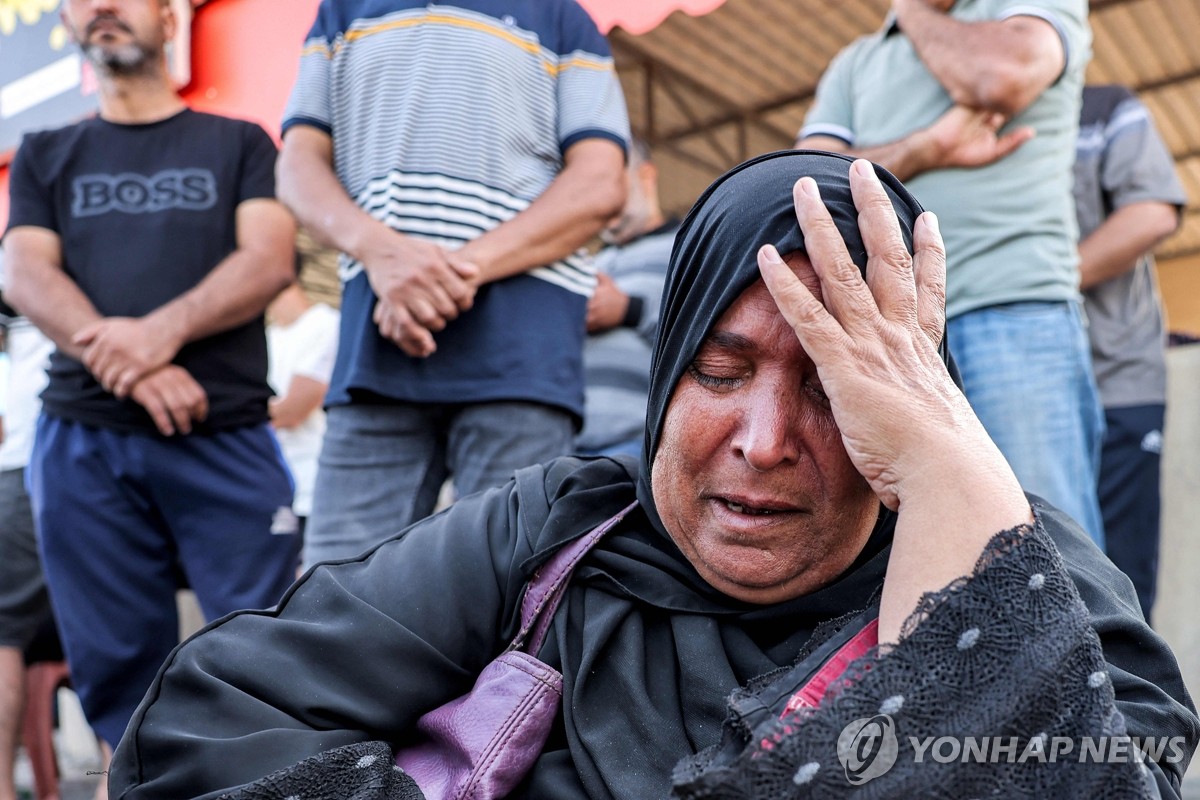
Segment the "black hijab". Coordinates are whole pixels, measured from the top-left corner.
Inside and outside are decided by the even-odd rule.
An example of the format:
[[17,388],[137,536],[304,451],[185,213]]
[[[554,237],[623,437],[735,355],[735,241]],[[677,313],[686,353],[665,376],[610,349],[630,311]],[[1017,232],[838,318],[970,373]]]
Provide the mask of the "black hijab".
[[[657,528],[664,529],[655,509],[650,484],[651,470],[668,404],[677,384],[716,322],[740,295],[760,278],[756,254],[761,245],[772,243],[782,255],[804,250],[804,239],[797,222],[791,191],[799,177],[813,177],[854,262],[865,272],[867,255],[858,227],[858,214],[850,192],[849,170],[854,158],[820,151],[790,150],[766,154],[741,164],[717,179],[696,202],[677,234],[664,289],[657,341],[652,359],[645,434],[638,492],[640,503]],[[923,210],[911,193],[886,169],[874,167],[895,209],[906,246],[912,252],[914,223]],[[940,353],[948,360],[944,338]]]
[[[801,176],[813,176],[857,264],[867,263],[849,187],[850,158],[821,152],[789,151],[764,155],[731,170],[708,189],[688,215],[677,237],[666,280],[659,334],[651,369],[645,453],[635,488],[641,507],[578,568],[568,593],[568,613],[556,619],[554,636],[563,661],[565,733],[571,749],[570,779],[582,780],[591,798],[665,797],[667,777],[678,759],[717,742],[729,692],[753,678],[792,663],[820,623],[864,608],[882,582],[896,516],[883,508],[872,535],[853,565],[840,577],[815,592],[775,605],[757,606],[732,599],[707,584],[677,548],[659,519],[650,489],[650,470],[667,406],[675,386],[718,318],[759,276],[755,251],[770,241],[784,254],[804,249],[792,201],[792,186]],[[583,531],[626,503],[631,483],[612,481],[612,462],[593,462],[560,483],[547,528],[565,531]],[[913,225],[922,208],[894,177],[879,168],[910,249]],[[561,785],[537,769],[529,796],[571,797]]]

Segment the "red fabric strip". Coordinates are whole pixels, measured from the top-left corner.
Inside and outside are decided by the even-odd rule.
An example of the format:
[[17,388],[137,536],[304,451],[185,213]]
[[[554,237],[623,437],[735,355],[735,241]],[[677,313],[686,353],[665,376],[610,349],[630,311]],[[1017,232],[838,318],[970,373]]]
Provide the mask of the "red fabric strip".
[[832,683],[843,675],[850,664],[865,654],[878,644],[878,619],[869,623],[834,654],[807,684],[791,697],[782,715],[786,716],[802,707],[816,708]]

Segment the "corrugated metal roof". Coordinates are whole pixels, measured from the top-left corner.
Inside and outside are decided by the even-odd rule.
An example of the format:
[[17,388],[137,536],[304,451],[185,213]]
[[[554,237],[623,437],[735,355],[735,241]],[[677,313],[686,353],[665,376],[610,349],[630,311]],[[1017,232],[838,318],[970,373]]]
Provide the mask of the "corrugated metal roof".
[[[610,35],[635,131],[653,145],[663,181],[663,203],[674,212],[684,211],[709,182],[723,170],[753,154],[789,146],[804,117],[819,78],[832,57],[855,37],[879,28],[890,6],[890,0],[729,0],[711,13],[698,17],[676,12],[648,33],[636,36],[617,28]],[[1190,200],[1183,227],[1159,249],[1160,261],[1200,255],[1200,2],[1196,0],[1091,0],[1094,57],[1088,72],[1088,82],[1125,84],[1137,91],[1151,111],[1175,159]]]

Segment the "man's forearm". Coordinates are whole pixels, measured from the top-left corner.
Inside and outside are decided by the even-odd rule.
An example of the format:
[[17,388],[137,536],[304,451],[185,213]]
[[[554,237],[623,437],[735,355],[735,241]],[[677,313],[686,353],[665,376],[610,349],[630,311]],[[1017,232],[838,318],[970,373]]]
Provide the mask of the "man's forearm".
[[458,253],[460,258],[476,265],[480,270],[480,283],[495,281],[552,263],[574,252],[598,233],[622,208],[625,196],[624,175],[619,147],[605,139],[576,145],[597,145],[601,148],[611,148],[611,153],[593,149],[599,158],[567,166],[542,194],[530,206],[513,218],[464,245]]
[[290,214],[276,201],[261,199],[244,202],[237,210],[238,247],[212,270],[197,286],[147,315],[144,319],[175,339],[180,346],[238,326],[259,316],[275,296],[295,279],[294,250],[295,226]]
[[16,255],[10,251],[9,283],[5,298],[37,328],[54,342],[60,352],[81,361],[84,348],[71,342],[75,333],[102,318],[94,306],[69,276],[56,266],[29,262],[20,263]]
[[369,250],[380,242],[401,235],[367,213],[350,197],[334,171],[331,161],[332,145],[327,136],[314,130],[298,127],[289,131],[280,156],[277,180],[278,196],[305,229],[321,244],[345,253],[366,266]]
[[152,312],[146,318],[171,329],[183,345],[235,327],[258,317],[274,297],[290,283],[291,276],[276,267],[265,268],[260,254],[238,250],[231,254],[196,287]]
[[938,166],[937,161],[932,154],[931,147],[920,130],[899,140],[886,144],[871,147],[853,148],[850,154],[859,158],[864,158],[882,166],[902,181],[906,181]]
[[999,131],[1004,121],[1003,114],[954,106],[945,112],[932,124],[891,143],[868,147],[852,148],[841,139],[825,135],[810,136],[798,142],[797,146],[843,153],[849,152],[882,165],[903,181],[930,170],[954,167],[973,168],[985,166],[1006,157],[1035,135],[1030,126],[1018,126],[1001,135]]
[[1128,205],[1116,210],[1094,231],[1080,243],[1080,289],[1086,290],[1122,274],[1133,268],[1140,257],[1151,250],[1176,229],[1180,218],[1176,207],[1167,203],[1153,202],[1140,202]]
[[821,135],[802,138],[794,146],[801,149],[814,149],[840,153],[866,159],[882,166],[902,181],[906,181],[922,173],[939,166],[932,143],[923,128],[893,142],[880,145],[864,147],[852,147],[839,139]]
[[1010,117],[1027,107],[1061,72],[1064,56],[1058,34],[1043,20],[1019,16],[1004,20],[964,22],[932,7],[924,0],[905,0],[897,5],[901,28],[913,44],[919,58],[957,104],[973,108],[1000,112]]

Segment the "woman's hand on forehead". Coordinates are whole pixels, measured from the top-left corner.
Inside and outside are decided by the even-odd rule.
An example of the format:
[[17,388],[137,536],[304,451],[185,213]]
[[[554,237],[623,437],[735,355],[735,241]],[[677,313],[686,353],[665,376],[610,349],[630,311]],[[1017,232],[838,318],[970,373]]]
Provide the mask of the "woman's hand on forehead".
[[935,215],[927,212],[918,218],[914,231],[915,256],[908,254],[892,203],[869,162],[859,160],[850,169],[851,190],[859,213],[859,228],[868,253],[867,277],[864,281],[811,178],[802,178],[794,188],[795,211],[806,241],[806,251],[821,288],[821,300],[795,275],[771,244],[760,249],[759,264],[764,280],[785,318],[816,365],[850,457],[883,502],[894,510],[899,506],[903,479],[911,468],[918,468],[931,444],[928,432],[955,428],[958,418],[972,412],[953,383],[937,350],[944,327],[945,254]]
[[780,311],[815,364],[849,456],[884,504],[899,513],[880,610],[880,641],[894,642],[921,596],[969,573],[991,534],[1031,521],[1030,508],[1013,473],[950,377],[937,348],[944,325],[945,254],[935,215],[923,213],[914,226],[914,257],[907,252],[892,205],[870,162],[859,160],[850,169],[850,184],[868,257],[866,281],[861,277],[811,178],[800,179],[794,190],[796,214],[823,300],[819,300],[768,244],[759,251],[760,272]]

